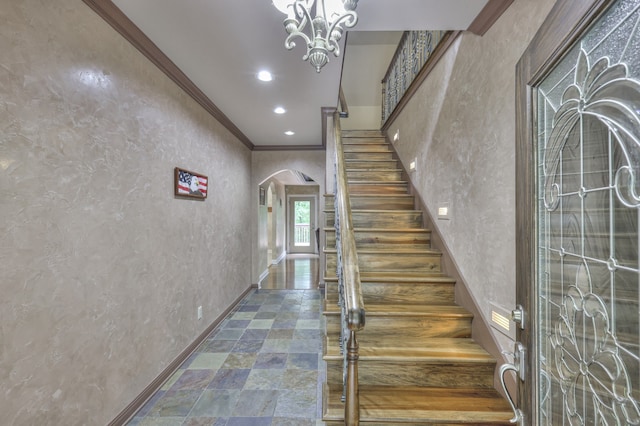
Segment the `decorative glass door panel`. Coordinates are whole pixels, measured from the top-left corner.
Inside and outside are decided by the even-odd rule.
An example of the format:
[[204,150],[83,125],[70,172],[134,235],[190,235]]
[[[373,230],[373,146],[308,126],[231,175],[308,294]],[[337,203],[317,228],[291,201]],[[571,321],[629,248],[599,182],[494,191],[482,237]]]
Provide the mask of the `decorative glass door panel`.
[[538,398],[537,407],[539,423],[549,425],[640,425],[640,268],[638,251],[640,202],[640,3],[630,0],[619,0],[591,27],[537,88],[537,254],[535,295],[537,331],[536,335]]

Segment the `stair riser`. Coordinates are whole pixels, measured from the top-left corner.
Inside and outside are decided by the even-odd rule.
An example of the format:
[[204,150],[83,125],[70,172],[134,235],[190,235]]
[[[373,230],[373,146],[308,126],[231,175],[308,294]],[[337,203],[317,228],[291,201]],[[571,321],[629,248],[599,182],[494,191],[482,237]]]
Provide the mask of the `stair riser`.
[[365,171],[357,170],[347,171],[347,177],[348,181],[372,181],[376,182],[393,181],[398,181],[402,180],[402,172],[399,170],[376,170],[372,171],[364,170]]
[[393,152],[344,152],[344,159],[348,161],[349,160],[359,160],[363,161],[376,160],[393,160]]
[[[389,316],[367,316],[365,328],[356,335],[361,346],[374,345],[382,342],[402,344],[408,340],[423,339],[435,337],[471,337],[471,319],[466,317],[455,318],[408,316],[397,317]],[[327,339],[339,337],[340,316],[326,315]]]
[[[350,204],[352,209],[369,210],[374,210],[378,209],[383,210],[410,210],[414,209],[414,199],[412,196],[408,196],[401,194],[396,195],[366,196],[350,195]],[[325,197],[325,207],[328,211],[334,208],[334,196]]]
[[[361,386],[371,385],[382,386],[403,386],[444,387],[449,388],[454,387],[467,388],[471,387],[486,388],[493,388],[493,374],[495,367],[495,363],[477,364],[478,363],[467,364],[463,363],[447,364],[412,361],[406,362],[381,361],[368,359],[361,357],[358,364],[358,379]],[[327,384],[332,385],[340,385],[342,381],[342,360],[327,360]]]
[[[427,253],[411,253],[393,252],[381,254],[375,253],[358,252],[358,264],[361,272],[372,271],[411,271],[435,273],[440,272],[440,255]],[[337,257],[335,253],[326,253],[326,271],[335,271],[337,263]]]
[[[360,231],[356,229],[354,233],[357,248],[362,249],[388,247],[405,248],[430,248],[430,234],[427,232],[393,232],[392,230],[388,232],[380,231]],[[326,242],[326,248],[335,248],[335,230],[325,230]]]
[[347,171],[352,170],[364,170],[387,169],[394,169],[398,168],[398,164],[397,160],[381,160],[377,161],[357,160],[345,161],[345,167]]
[[[396,304],[419,305],[424,304],[441,305],[453,304],[455,299],[454,292],[455,283],[439,284],[414,283],[390,284],[372,283],[364,282],[361,283],[363,291],[363,300],[366,307],[369,304]],[[328,303],[337,303],[338,299],[338,285],[334,282],[327,282],[325,285],[325,298]]]
[[401,194],[407,194],[408,188],[406,183],[388,183],[368,184],[349,182],[348,184],[348,188],[350,196],[361,194],[378,194],[382,195]]
[[[419,211],[383,211],[371,212],[354,210],[352,213],[352,223],[355,228],[404,229],[402,228],[418,229],[422,227],[422,213]],[[334,212],[325,212],[325,227],[334,227]]]

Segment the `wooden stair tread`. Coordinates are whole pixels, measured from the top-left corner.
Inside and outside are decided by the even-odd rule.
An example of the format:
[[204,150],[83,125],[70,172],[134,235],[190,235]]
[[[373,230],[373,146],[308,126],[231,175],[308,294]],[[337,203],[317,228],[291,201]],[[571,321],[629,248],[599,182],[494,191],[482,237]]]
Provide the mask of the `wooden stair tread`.
[[[404,244],[389,244],[385,247],[377,248],[364,248],[356,250],[358,254],[378,254],[382,255],[387,254],[426,254],[439,256],[443,254],[438,250],[425,247],[425,248],[404,247]],[[333,254],[337,253],[337,248],[324,248],[323,253]]]
[[[455,305],[409,305],[403,304],[399,305],[393,304],[368,304],[364,307],[367,316],[414,316],[427,317],[450,318],[472,318],[473,314],[461,306]],[[326,315],[340,315],[340,307],[334,304],[330,304],[324,303],[324,308],[323,313]]]
[[[378,282],[403,283],[430,282],[451,283],[455,283],[455,279],[439,272],[428,273],[402,272],[389,272],[381,271],[377,272],[365,271],[361,271],[360,276],[361,282]],[[323,279],[330,282],[337,282],[337,276],[324,276]]]
[[409,182],[405,180],[401,180],[383,181],[385,182],[377,181],[364,181],[352,180],[348,180],[348,184],[356,183],[356,184],[377,186],[381,185],[390,184],[406,184]]
[[[420,214],[423,212],[420,210],[409,209],[399,210],[375,209],[351,209],[351,213],[370,214],[376,214],[380,213],[391,214],[401,214],[405,213],[416,214]],[[336,213],[331,209],[325,209],[324,212],[327,213]],[[380,229],[385,229],[383,228],[377,228]]]
[[[493,389],[437,388],[405,387],[370,387],[362,386],[359,391],[360,405],[360,422],[376,422],[411,423],[428,424],[434,422],[453,424],[509,424],[509,420],[513,414],[507,402]],[[325,385],[323,400],[323,419],[329,421],[338,421],[344,418],[344,405],[340,399],[342,393],[340,389],[330,387]]]
[[[382,198],[386,197],[395,198],[413,198],[414,196],[415,195],[407,194],[358,194],[354,196],[356,196],[359,198]],[[335,196],[332,194],[324,194],[325,199],[326,198],[332,198]]]
[[[470,338],[431,338],[424,341],[424,347],[387,346],[376,345],[375,347],[359,346],[359,360],[364,362],[368,360],[414,362],[425,362],[446,364],[454,362],[475,363],[495,363],[496,359]],[[341,360],[343,356],[337,343],[325,343],[324,359],[337,359]]]
[[379,181],[357,180],[353,180],[349,179],[347,182],[348,184],[367,185],[373,186],[392,185],[396,184],[397,185],[402,185],[407,184],[407,181],[402,180],[388,181]]
[[[431,229],[425,228],[375,228],[353,227],[354,232],[368,232],[391,233],[431,233]],[[335,231],[335,227],[325,227],[322,229],[326,232],[330,232]],[[389,211],[388,209],[384,211]]]

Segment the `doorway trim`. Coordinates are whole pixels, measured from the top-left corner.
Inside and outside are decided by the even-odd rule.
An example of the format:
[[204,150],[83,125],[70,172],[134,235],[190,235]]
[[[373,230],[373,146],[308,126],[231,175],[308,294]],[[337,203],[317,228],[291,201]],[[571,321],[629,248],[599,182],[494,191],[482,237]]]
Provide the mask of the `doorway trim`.
[[[287,196],[286,226],[287,232],[286,244],[287,248],[287,253],[294,254],[299,253],[318,254],[318,242],[315,233],[315,229],[318,228],[318,195],[314,194],[293,194]],[[295,199],[310,199],[313,201],[312,218],[313,223],[310,224],[311,227],[310,232],[311,238],[310,247],[310,251],[297,251],[291,246],[293,236],[291,231],[291,227],[294,219],[291,204]]]

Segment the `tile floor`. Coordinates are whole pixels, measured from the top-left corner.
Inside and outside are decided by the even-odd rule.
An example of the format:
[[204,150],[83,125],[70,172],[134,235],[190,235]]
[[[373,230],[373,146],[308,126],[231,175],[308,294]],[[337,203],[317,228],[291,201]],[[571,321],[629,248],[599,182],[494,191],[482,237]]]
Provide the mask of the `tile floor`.
[[320,312],[322,294],[318,288],[305,290],[255,289],[246,296],[127,425],[132,426],[196,426],[213,425],[218,426],[321,425],[321,385],[324,380],[325,367],[321,357],[323,321]]

